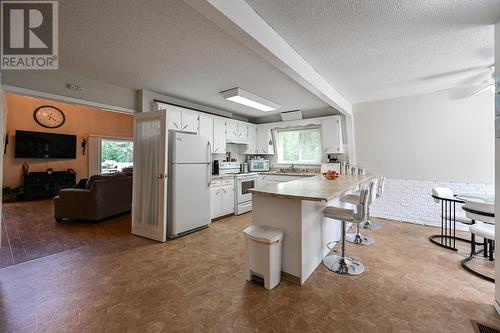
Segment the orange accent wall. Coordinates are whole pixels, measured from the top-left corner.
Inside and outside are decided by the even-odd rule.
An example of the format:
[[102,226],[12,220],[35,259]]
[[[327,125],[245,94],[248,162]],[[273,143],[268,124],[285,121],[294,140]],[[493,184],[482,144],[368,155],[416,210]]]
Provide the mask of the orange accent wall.
[[[3,181],[4,186],[19,187],[22,182],[22,164],[26,161],[30,167],[29,171],[46,171],[49,167],[56,171],[62,171],[72,168],[77,172],[77,179],[88,178],[88,145],[84,156],[82,152],[81,143],[84,138],[88,140],[89,134],[116,137],[133,137],[133,115],[129,115],[75,104],[62,103],[50,100],[12,94],[5,94],[7,109],[7,131],[9,138],[9,143],[7,147],[7,152],[4,156]],[[77,159],[64,160],[52,159],[15,159],[15,134],[15,130],[24,130],[77,135]],[[60,127],[55,129],[47,129],[37,124],[33,117],[33,113],[36,108],[43,105],[51,105],[60,109],[64,112],[66,119],[65,123]]]

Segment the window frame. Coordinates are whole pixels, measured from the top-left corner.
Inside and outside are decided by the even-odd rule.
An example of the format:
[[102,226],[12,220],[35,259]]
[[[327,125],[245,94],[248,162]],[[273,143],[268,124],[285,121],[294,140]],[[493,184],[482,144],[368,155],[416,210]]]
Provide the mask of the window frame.
[[[301,165],[309,165],[314,166],[321,165],[322,161],[322,155],[321,151],[322,143],[321,126],[299,126],[301,127],[285,128],[278,128],[273,131],[276,144],[276,158],[277,164],[284,164],[288,165],[292,164]],[[308,161],[304,160],[298,161],[290,161],[280,160],[280,155],[284,155],[281,151],[279,137],[281,132],[287,132],[304,131],[307,130],[317,130],[319,135],[319,140],[318,142],[320,151],[319,155],[319,159],[316,161]]]

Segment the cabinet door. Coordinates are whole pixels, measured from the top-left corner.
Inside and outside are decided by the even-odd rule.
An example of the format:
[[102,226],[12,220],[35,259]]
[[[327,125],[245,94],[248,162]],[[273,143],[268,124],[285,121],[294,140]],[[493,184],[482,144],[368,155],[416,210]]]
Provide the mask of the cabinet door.
[[256,126],[254,125],[248,124],[248,144],[246,147],[245,154],[254,154],[258,153],[257,150],[257,139]]
[[228,142],[238,141],[238,124],[236,121],[227,119],[226,122],[226,138]]
[[264,127],[258,127],[257,132],[257,144],[258,152],[256,153],[263,154],[274,154],[274,150],[272,138],[272,134],[271,129]]
[[170,130],[182,130],[181,121],[181,111],[176,109],[171,109],[169,108],[167,112],[167,128]]
[[222,215],[221,212],[222,205],[221,198],[221,187],[214,187],[212,188],[211,189],[211,194],[210,198],[211,202],[211,219],[217,218],[218,217]]
[[225,154],[226,152],[226,122],[224,118],[219,117],[215,117],[214,120],[214,131],[213,152],[219,154]]
[[339,117],[332,117],[322,120],[321,129],[322,151],[324,153],[343,153],[343,148],[342,135],[340,121]]
[[211,145],[211,152],[213,153],[215,148],[214,147],[214,120],[213,116],[208,115],[201,113],[200,112],[199,119],[199,128],[198,135],[207,137]]
[[237,125],[237,127],[238,141],[243,142],[248,142],[248,123],[239,122]]
[[225,186],[221,187],[222,197],[222,215],[226,215],[234,213],[234,206],[235,202],[234,195],[234,186],[230,185],[231,186]]
[[194,133],[198,133],[198,112],[187,110],[183,110],[182,113],[182,131],[184,131]]
[[268,175],[264,175],[258,174],[256,180],[256,185],[259,187],[266,186],[268,183]]

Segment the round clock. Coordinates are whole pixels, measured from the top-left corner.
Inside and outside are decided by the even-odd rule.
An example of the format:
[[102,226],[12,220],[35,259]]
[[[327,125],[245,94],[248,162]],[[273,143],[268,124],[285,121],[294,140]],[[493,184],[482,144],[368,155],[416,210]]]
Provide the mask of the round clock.
[[46,106],[41,106],[37,108],[34,112],[33,116],[35,121],[40,125],[47,128],[57,128],[63,125],[65,121],[65,116],[63,112],[59,109],[53,106],[44,105]]

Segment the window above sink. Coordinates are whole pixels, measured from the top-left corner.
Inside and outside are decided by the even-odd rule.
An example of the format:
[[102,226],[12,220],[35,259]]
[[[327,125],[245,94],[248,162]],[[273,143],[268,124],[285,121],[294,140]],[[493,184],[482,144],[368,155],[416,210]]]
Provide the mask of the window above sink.
[[284,129],[276,130],[277,154],[277,160],[278,164],[301,164],[305,165],[310,164],[321,164],[321,136],[319,127],[308,128],[292,129]]

